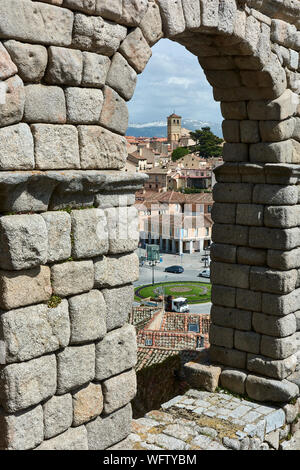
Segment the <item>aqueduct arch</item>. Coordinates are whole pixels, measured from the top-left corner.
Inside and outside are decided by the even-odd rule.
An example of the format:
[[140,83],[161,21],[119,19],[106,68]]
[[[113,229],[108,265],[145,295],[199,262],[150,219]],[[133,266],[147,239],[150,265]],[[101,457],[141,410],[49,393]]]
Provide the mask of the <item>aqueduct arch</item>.
[[285,402],[299,395],[299,376],[295,373],[299,357],[299,309],[300,287],[298,166],[300,157],[299,94],[300,7],[292,0],[42,0],[0,0],[0,76],[1,80],[0,131],[0,184],[1,190],[0,249],[1,316],[0,435],[1,449],[105,449],[125,438],[130,431],[130,402],[135,392],[135,373],[136,348],[134,331],[126,322],[138,269],[134,252],[138,237],[124,237],[124,230],[134,223],[133,194],[143,184],[143,178],[122,173],[126,157],[125,135],[128,116],[126,102],[132,97],[138,73],[142,72],[151,54],[150,47],[163,36],[180,43],[197,56],[214,91],[215,99],[222,102],[225,164],[218,169],[215,191],[212,276],[213,298],[210,358],[225,367],[221,377],[227,387],[256,399]]

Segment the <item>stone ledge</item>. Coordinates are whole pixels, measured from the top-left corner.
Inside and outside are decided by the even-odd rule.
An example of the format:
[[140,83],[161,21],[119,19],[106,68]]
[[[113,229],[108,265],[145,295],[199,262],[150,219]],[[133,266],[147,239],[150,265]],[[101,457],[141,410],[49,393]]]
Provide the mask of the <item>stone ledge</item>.
[[95,194],[102,193],[135,192],[142,188],[147,176],[143,174],[132,174],[119,171],[104,171],[90,170],[86,171],[78,170],[69,170],[65,171],[8,171],[0,172],[0,212],[27,212],[32,211],[39,212],[48,210],[52,199],[61,201],[62,205],[66,202],[66,205],[71,204],[72,199],[88,199],[91,203]]
[[226,163],[213,169],[218,182],[225,182],[260,183],[290,185],[294,185],[298,184],[300,177],[300,165],[292,164],[278,164],[268,163],[264,164],[254,163]]

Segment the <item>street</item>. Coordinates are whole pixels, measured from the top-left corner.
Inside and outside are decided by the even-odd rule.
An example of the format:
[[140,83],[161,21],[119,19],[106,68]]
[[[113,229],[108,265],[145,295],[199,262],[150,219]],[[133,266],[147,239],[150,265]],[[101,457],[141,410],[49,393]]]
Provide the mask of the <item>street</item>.
[[[210,282],[207,278],[198,277],[199,272],[205,268],[204,262],[200,260],[204,255],[204,253],[196,253],[192,254],[183,254],[182,256],[171,254],[162,254],[163,261],[154,267],[154,283],[165,282],[188,281]],[[134,283],[135,287],[152,283],[152,267],[145,263],[144,266],[140,267],[140,279]],[[210,313],[211,303],[203,303],[201,304],[194,304],[190,305],[190,313],[206,314]],[[176,274],[164,272],[164,268],[178,264],[184,268],[184,272],[180,274]],[[139,256],[139,251],[136,252]]]

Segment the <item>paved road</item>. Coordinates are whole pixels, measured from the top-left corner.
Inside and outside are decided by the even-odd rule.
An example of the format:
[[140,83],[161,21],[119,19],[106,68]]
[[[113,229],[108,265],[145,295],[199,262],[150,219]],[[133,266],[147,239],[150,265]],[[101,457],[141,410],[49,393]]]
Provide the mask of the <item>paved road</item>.
[[[198,277],[199,272],[205,267],[203,262],[201,260],[203,254],[196,253],[194,254],[185,254],[181,257],[178,255],[166,254],[162,254],[163,262],[154,267],[154,283],[163,282],[186,281],[193,281],[210,282],[207,278]],[[152,283],[152,268],[146,264],[142,267],[140,267],[140,276],[138,281],[134,283],[134,287]],[[210,313],[211,303],[206,303],[204,304],[196,304],[190,305],[190,312],[204,314]],[[179,265],[184,268],[184,272],[180,274],[167,273],[163,271],[165,268],[173,265]]]

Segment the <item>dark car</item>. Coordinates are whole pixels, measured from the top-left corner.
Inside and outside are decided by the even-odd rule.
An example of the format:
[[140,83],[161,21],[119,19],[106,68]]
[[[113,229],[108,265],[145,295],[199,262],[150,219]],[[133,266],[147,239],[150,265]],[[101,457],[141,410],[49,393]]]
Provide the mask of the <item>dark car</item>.
[[172,266],[165,268],[165,272],[176,273],[182,273],[184,272],[184,268],[182,266],[174,265],[176,266]]

